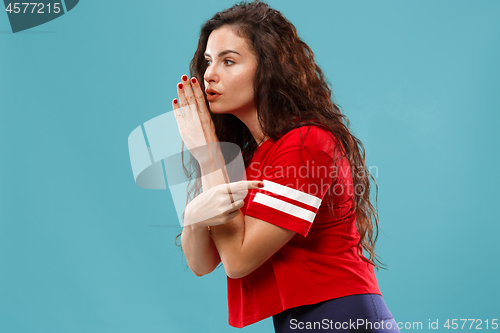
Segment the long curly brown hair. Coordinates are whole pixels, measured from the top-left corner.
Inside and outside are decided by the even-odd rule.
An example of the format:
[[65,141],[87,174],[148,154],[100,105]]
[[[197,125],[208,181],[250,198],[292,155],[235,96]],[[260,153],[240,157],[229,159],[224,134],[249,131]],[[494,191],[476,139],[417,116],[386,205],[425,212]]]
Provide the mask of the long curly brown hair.
[[[336,103],[322,71],[316,64],[312,50],[300,39],[294,26],[278,11],[271,8],[260,0],[249,3],[242,2],[216,14],[202,26],[201,32],[196,52],[190,64],[190,75],[203,79],[207,66],[204,54],[211,32],[223,26],[230,26],[236,34],[247,39],[258,60],[258,66],[254,81],[255,92],[254,99],[263,134],[276,141],[284,134],[298,127],[309,125],[318,126],[331,132],[342,145],[344,155],[350,164],[354,189],[362,189],[362,191],[355,191],[353,207],[356,213],[357,229],[359,233],[358,253],[362,259],[378,268],[385,266],[375,252],[375,244],[378,237],[378,211],[370,201],[370,177],[379,191],[375,180],[366,167],[364,146],[349,130],[350,124],[348,119],[340,110]],[[232,114],[215,114],[210,112],[219,142],[231,142],[240,146],[246,167],[249,163],[258,145],[246,125]],[[201,182],[198,176],[190,194],[200,191]],[[201,89],[205,90],[204,81],[200,79]],[[333,195],[329,206],[334,210]],[[363,254],[363,250],[369,255],[367,259]],[[197,167],[194,172],[201,172]]]

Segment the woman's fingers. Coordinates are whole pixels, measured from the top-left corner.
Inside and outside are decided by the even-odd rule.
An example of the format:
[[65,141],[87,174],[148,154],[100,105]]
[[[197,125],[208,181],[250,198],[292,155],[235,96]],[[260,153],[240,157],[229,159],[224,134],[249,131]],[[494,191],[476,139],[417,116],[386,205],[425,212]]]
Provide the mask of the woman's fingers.
[[[259,189],[263,187],[263,184],[263,182],[259,181],[238,181],[240,182],[228,183],[231,193],[244,192],[250,189]],[[260,185],[258,184],[262,184],[262,185]]]
[[243,189],[243,190],[236,191],[230,190],[231,192],[231,196],[233,201],[236,202],[245,198],[248,194],[251,189],[258,189],[259,187],[252,184],[248,187]]
[[[182,79],[182,82],[178,83],[177,88],[178,97],[180,106],[184,115],[184,117],[186,121],[190,121],[193,117],[193,108],[190,107],[190,103],[189,102],[186,96],[186,92],[191,90],[191,88],[189,84],[189,82],[186,75],[183,75],[181,79]],[[196,106],[196,103],[191,102],[191,106],[192,105]]]
[[252,189],[258,189],[263,187],[263,183],[260,181],[241,181],[237,182],[217,185],[217,191],[221,197],[221,204],[225,205],[228,204],[232,204],[238,201],[244,199],[248,195],[248,191]]
[[[206,105],[205,96],[198,81],[195,77],[191,77],[191,84],[196,102],[198,106],[198,109],[201,114],[206,114],[209,118],[208,110]],[[201,115],[200,118],[201,120]]]
[[239,200],[237,201],[232,204],[231,211],[236,210],[238,210],[244,206],[244,200]]
[[178,125],[182,125],[184,122],[184,118],[179,107],[179,103],[177,98],[172,101],[172,105],[175,117],[178,124]]
[[188,80],[188,76],[186,75],[184,75],[180,78],[182,79],[183,89],[184,94],[188,105],[192,105],[196,106],[196,99],[192,89],[190,81]]
[[191,78],[191,83],[196,101],[198,108],[198,115],[208,142],[218,142],[218,139],[215,133],[215,127],[206,104],[206,99],[198,80],[194,77]]

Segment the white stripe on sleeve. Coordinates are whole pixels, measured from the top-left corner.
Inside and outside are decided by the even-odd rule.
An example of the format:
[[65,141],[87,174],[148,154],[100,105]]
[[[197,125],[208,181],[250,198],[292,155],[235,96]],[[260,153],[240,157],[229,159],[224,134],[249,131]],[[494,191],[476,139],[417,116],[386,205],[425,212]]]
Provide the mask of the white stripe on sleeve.
[[288,214],[307,221],[312,223],[316,215],[314,212],[305,209],[294,205],[284,201],[270,196],[262,193],[257,193],[254,198],[253,201]]
[[294,200],[316,208],[320,207],[322,200],[317,197],[303,192],[280,184],[271,181],[263,180],[265,186],[262,190],[268,191]]

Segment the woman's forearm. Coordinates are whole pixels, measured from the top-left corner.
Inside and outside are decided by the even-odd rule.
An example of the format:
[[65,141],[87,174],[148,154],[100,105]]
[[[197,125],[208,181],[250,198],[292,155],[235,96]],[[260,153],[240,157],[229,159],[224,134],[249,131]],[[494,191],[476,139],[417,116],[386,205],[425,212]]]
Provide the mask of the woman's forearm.
[[182,249],[186,258],[187,263],[191,270],[195,275],[200,276],[207,274],[213,271],[221,261],[217,249],[214,244],[206,227],[200,227],[195,224],[193,225],[184,226],[181,237]]
[[223,155],[218,144],[212,143],[212,149],[210,149],[210,157],[203,161],[199,161],[201,170],[203,191],[206,191],[215,186],[222,184],[229,183],[229,178],[226,171],[225,162]]
[[[241,210],[238,216],[227,223],[211,227],[211,234],[218,255],[219,261],[222,260],[223,264],[228,275],[232,275],[229,270],[239,266],[239,262],[233,262],[239,257],[233,255],[241,248],[244,238],[245,231],[244,216]],[[225,163],[220,164],[220,160],[213,173],[209,163],[205,163],[201,164],[202,174],[202,181],[204,191],[221,184],[229,183],[229,179],[225,167]]]
[[220,258],[224,266],[226,273],[229,277],[233,277],[238,274],[243,268],[245,262],[242,262],[243,256],[241,255],[241,251],[245,235],[245,215],[240,211],[239,215],[227,223],[212,227],[211,229],[211,233]]
[[[207,227],[200,226],[196,223],[184,227],[181,236],[181,242],[184,254],[188,265],[195,275],[200,276],[207,274],[213,271],[221,261],[218,251],[211,237]],[[215,164],[216,168],[214,168],[214,163],[205,161],[200,163],[201,169],[203,192],[217,185],[226,183],[227,175],[226,171],[224,167],[220,168],[220,164]]]

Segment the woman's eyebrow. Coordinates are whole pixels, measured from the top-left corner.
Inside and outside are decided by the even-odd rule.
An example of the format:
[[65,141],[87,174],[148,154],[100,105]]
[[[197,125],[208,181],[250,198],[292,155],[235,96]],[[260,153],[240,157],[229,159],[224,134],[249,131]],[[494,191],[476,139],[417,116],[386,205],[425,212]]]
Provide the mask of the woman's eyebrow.
[[[233,53],[237,54],[241,56],[241,54],[233,50],[227,50],[220,52],[218,55],[218,57],[221,57],[229,53]],[[205,56],[211,57],[209,53],[205,52],[204,55]]]

